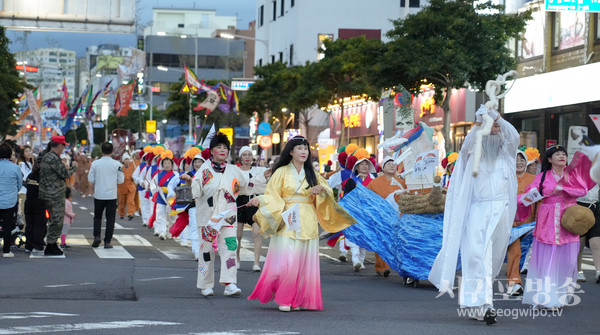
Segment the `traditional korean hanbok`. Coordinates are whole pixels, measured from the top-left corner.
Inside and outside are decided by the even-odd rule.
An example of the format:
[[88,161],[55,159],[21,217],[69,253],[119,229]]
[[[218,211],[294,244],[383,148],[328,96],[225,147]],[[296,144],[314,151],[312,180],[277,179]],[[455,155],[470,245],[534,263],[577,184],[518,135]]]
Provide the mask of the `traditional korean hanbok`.
[[[198,260],[198,266],[197,287],[202,290],[214,288],[214,258],[215,252],[212,241],[216,238],[219,253],[221,260],[220,277],[219,282],[224,285],[237,282],[236,252],[237,248],[237,212],[236,199],[242,186],[246,186],[248,182],[246,176],[237,166],[230,164],[221,164],[214,162],[210,159],[205,162],[196,173],[192,185],[192,192],[196,205],[196,222],[200,239],[200,256]],[[224,218],[225,222],[217,232],[207,226],[209,219],[214,215],[227,212],[228,210],[232,211]]]
[[[552,308],[561,307],[570,303],[577,284],[577,258],[579,250],[580,236],[565,230],[561,225],[561,219],[564,212],[568,207],[575,205],[577,198],[585,195],[589,190],[595,186],[595,182],[590,178],[591,161],[580,152],[576,152],[570,163],[565,169],[562,177],[557,175],[552,169],[537,175],[533,181],[526,189],[524,194],[528,193],[533,187],[539,189],[541,178],[545,174],[542,192],[543,199],[537,210],[537,222],[533,233],[534,237],[523,299],[523,303],[537,307]],[[521,201],[521,195],[518,200],[517,214],[519,219],[524,220],[530,215],[533,206],[525,206]]]
[[168,185],[172,178],[176,176],[174,171],[169,171],[161,170],[152,178],[152,192],[154,195],[156,204],[154,228],[155,233],[157,233],[161,239],[167,238],[167,233],[170,226],[175,221],[173,216],[170,215],[171,209],[171,205],[168,196],[169,194]]
[[[267,237],[271,237],[270,243],[263,270],[254,290],[248,299],[266,303],[273,300],[279,305],[315,310],[323,310],[320,280],[318,225],[330,232],[338,232],[357,222],[338,205],[326,180],[317,174],[318,183],[326,189],[317,196],[311,196],[303,168],[299,173],[292,163],[276,170],[267,185],[265,194],[260,196],[260,206],[255,218],[261,227],[261,232]],[[288,231],[281,214],[296,204],[299,204],[300,231]]]
[[138,196],[140,204],[140,209],[143,225],[146,226],[148,225],[148,220],[151,214],[150,211],[150,202],[145,196],[146,191],[144,187],[144,178],[148,165],[145,161],[142,161],[136,168],[132,176],[137,188]]

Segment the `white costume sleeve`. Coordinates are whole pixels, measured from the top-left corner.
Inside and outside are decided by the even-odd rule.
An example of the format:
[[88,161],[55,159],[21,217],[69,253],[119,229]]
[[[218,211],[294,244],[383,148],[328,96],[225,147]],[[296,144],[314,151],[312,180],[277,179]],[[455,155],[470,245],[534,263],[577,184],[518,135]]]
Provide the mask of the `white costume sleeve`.
[[336,188],[342,184],[341,173],[341,171],[339,171],[331,175],[327,181],[330,188]]

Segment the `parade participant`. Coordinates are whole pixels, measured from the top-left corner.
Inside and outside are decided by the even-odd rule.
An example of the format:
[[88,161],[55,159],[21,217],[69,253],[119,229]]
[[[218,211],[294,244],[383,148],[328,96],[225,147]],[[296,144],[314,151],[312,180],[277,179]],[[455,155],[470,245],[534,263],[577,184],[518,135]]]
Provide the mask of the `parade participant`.
[[[63,153],[60,157],[62,162],[68,170],[69,166],[70,168],[71,158],[67,153]],[[70,188],[73,187],[75,179],[74,174],[72,175],[66,179],[66,187]]]
[[[137,184],[134,180],[134,185],[136,189],[134,197],[134,205],[135,207],[134,216],[141,216],[140,198],[139,198],[137,190]],[[141,156],[142,156],[144,152],[139,149],[135,149],[131,154],[131,156],[133,161],[133,165],[137,168],[141,163]]]
[[146,196],[145,180],[145,176],[150,163],[154,157],[151,146],[148,145],[143,148],[141,159],[141,162],[136,168],[133,174],[132,173],[132,178],[137,186],[138,197],[140,202],[140,209],[142,220],[143,227],[148,225],[148,220],[151,214],[151,210],[150,201]]
[[[200,256],[200,242],[196,220],[196,213],[195,202],[193,202],[188,205],[179,206],[181,209],[176,209],[175,205],[172,206],[174,210],[179,211],[177,219],[182,221],[187,224],[185,229],[187,230],[187,238],[191,243],[192,250],[197,260]],[[185,161],[189,161],[189,171],[182,172],[178,178],[173,178],[169,184],[169,192],[174,195],[175,192],[175,187],[180,186],[184,183],[191,185],[195,175],[202,165],[208,158],[203,157],[201,151],[202,148],[194,147],[188,150],[188,157]]]
[[64,136],[53,136],[48,144],[46,151],[43,157],[40,174],[39,189],[39,198],[46,201],[46,207],[50,215],[50,221],[47,232],[46,239],[47,244],[43,254],[51,256],[64,254],[57,244],[57,240],[60,236],[64,220],[65,210],[65,202],[64,198],[66,191],[66,179],[74,174],[77,169],[77,162],[73,162],[72,166],[68,170],[61,160],[60,156],[64,151],[66,144]]
[[[383,198],[386,199],[390,194],[395,193],[394,198],[396,204],[400,195],[396,192],[400,190],[405,190],[406,188],[405,182],[397,176],[397,166],[392,157],[387,156],[382,161],[380,165],[384,174],[376,178],[366,186],[371,190]],[[389,265],[375,252],[375,270],[377,274],[384,277],[388,277],[391,271]]]
[[[459,289],[459,304],[461,308],[469,308],[468,313],[470,317],[485,321],[488,325],[496,322],[493,306],[493,281],[501,269],[508,244],[512,223],[515,216],[517,187],[515,155],[519,142],[519,134],[512,125],[500,117],[497,111],[482,105],[476,113],[476,123],[465,139],[452,176],[446,197],[442,247],[429,274],[429,279],[441,292],[453,295],[452,289],[454,284],[459,248],[462,268],[462,278]],[[480,130],[484,130],[488,135],[478,138]]]
[[531,174],[536,175],[540,173],[540,153],[538,149],[537,148],[529,147],[524,150],[525,153],[527,157],[527,173]]
[[0,223],[2,228],[3,242],[3,257],[14,257],[14,254],[9,250],[13,243],[12,232],[15,227],[18,202],[18,194],[23,184],[23,180],[22,173],[17,165],[11,161],[14,157],[13,149],[10,144],[3,141],[0,145]]
[[[211,158],[204,163],[196,174],[192,186],[192,191],[196,204],[196,223],[199,229],[199,235],[202,239],[200,249],[201,254],[198,260],[198,270],[197,285],[203,296],[210,296],[214,295],[213,289],[214,285],[214,277],[215,249],[218,249],[221,262],[219,283],[225,285],[224,296],[240,295],[242,290],[237,287],[237,266],[236,258],[237,242],[236,238],[237,220],[236,199],[241,188],[248,184],[246,177],[236,165],[226,164],[230,149],[230,142],[225,134],[219,132],[214,135],[210,143],[210,150]],[[208,219],[218,214],[225,215],[224,222],[218,231],[208,226]]]
[[240,168],[249,181],[247,186],[241,188],[236,202],[238,207],[237,213],[238,217],[237,242],[238,242],[237,254],[237,261],[240,265],[240,258],[241,242],[243,235],[244,224],[249,224],[252,228],[252,234],[254,246],[254,262],[252,270],[257,272],[261,271],[260,264],[260,258],[262,246],[262,239],[260,233],[260,226],[254,222],[253,217],[257,210],[256,207],[245,206],[249,200],[260,194],[264,193],[267,181],[271,174],[270,168],[252,166],[253,153],[251,147],[245,146],[239,149],[238,156],[241,164]]
[[77,178],[76,178],[78,186],[77,187],[83,199],[88,196],[91,197],[93,192],[92,191],[92,187],[88,179],[88,175],[91,164],[91,156],[86,156],[83,152],[79,156],[78,161],[79,167],[77,171]]
[[104,249],[114,248],[111,244],[114,228],[117,205],[118,184],[124,183],[124,176],[121,164],[112,158],[113,148],[112,143],[104,142],[101,146],[102,158],[97,160],[92,163],[88,176],[90,183],[94,184],[94,213],[93,230],[94,240],[92,244],[92,248],[97,248],[102,241],[101,236],[102,219],[104,211],[106,210],[106,225],[104,241]]
[[448,186],[450,182],[451,177],[455,164],[456,160],[458,157],[458,153],[452,152],[451,152],[442,160],[441,164],[444,169],[444,173],[441,180],[442,184],[442,189],[444,192],[447,191]]
[[133,174],[136,168],[132,161],[131,157],[128,153],[124,153],[121,158],[122,164],[122,169],[124,176],[124,182],[118,185],[118,211],[120,219],[124,219],[125,213],[125,207],[127,207],[128,220],[132,220],[134,218],[134,214],[136,210],[135,201],[134,199],[137,194],[135,183],[133,179]]
[[[366,186],[377,177],[375,167],[366,149],[360,148],[351,156],[349,156],[346,163],[352,171],[352,173],[348,179],[344,183],[343,193],[346,194],[356,187],[356,184],[359,183]],[[364,262],[366,254],[366,250],[345,238],[343,241],[347,247],[352,251],[352,259],[354,271],[358,272],[362,269],[365,269]]]
[[157,234],[162,241],[170,237],[168,233],[170,226],[174,221],[174,217],[168,214],[171,212],[171,198],[169,198],[168,184],[175,175],[174,167],[173,154],[171,150],[166,150],[159,155],[161,159],[159,169],[161,170],[152,178],[150,188],[156,203],[154,227],[155,234]]
[[66,244],[66,238],[71,225],[76,215],[73,210],[71,200],[71,188],[67,187],[65,197],[65,213],[63,225],[60,238],[61,238],[61,247],[63,251],[72,248]]
[[[154,176],[160,171],[159,167],[160,159],[161,159],[160,154],[165,151],[165,147],[161,145],[157,145],[152,148],[153,157],[148,167],[146,167],[146,172],[143,178],[144,182],[144,186],[146,191],[145,197],[149,200],[150,215],[148,221],[148,229],[154,228],[154,222],[156,218],[156,198],[153,194],[151,187]],[[154,236],[159,236],[159,235],[154,229]]]
[[580,241],[580,248],[578,256],[578,273],[577,282],[585,282],[587,280],[581,266],[584,247],[588,244],[592,252],[592,257],[595,269],[595,282],[600,284],[600,210],[598,207],[599,185],[595,185],[584,197],[577,198],[577,204],[589,208],[593,212],[595,220],[594,226],[591,227],[587,233],[581,236]]
[[[508,246],[507,253],[507,275],[508,283],[507,292],[508,294],[517,296],[523,294],[522,282],[519,269],[521,256],[521,246],[520,239],[518,239]],[[526,187],[530,185],[536,176],[526,172],[527,162],[526,154],[522,151],[518,149],[516,156],[516,173],[518,186],[517,187],[517,194],[520,195],[525,191]],[[513,222],[513,227],[517,227],[535,220],[535,216],[534,213],[522,221],[517,219]]]
[[[260,277],[249,299],[266,303],[274,299],[281,311],[287,312],[298,309],[323,310],[320,280],[319,249],[319,225],[328,232],[337,232],[354,224],[355,220],[338,205],[328,184],[320,175],[316,174],[311,164],[310,145],[304,137],[296,136],[287,142],[281,154],[279,162],[272,169],[272,175],[267,185],[265,194],[251,199],[248,204],[260,207],[255,216],[261,227],[261,232],[267,237],[271,237],[265,263]],[[299,216],[300,231],[287,230],[282,215],[294,206],[299,206],[295,215]]]
[[44,238],[46,234],[46,225],[47,221],[46,214],[46,206],[45,201],[38,198],[39,188],[40,169],[42,160],[42,156],[41,155],[36,158],[32,170],[25,182],[27,189],[25,204],[25,218],[26,222],[25,229],[25,235],[26,239],[25,248],[26,252],[31,252],[35,251],[39,252],[43,251],[45,247]]
[[537,206],[537,216],[536,225],[533,233],[534,237],[523,299],[523,303],[533,305],[534,308],[548,308],[553,309],[560,308],[569,303],[575,289],[577,274],[577,257],[579,250],[579,236],[564,229],[561,224],[562,216],[567,208],[576,204],[576,199],[583,196],[596,184],[590,177],[591,160],[580,152],[576,152],[567,167],[567,152],[565,146],[555,145],[546,150],[542,164],[542,170],[519,198],[518,205],[518,214],[519,220],[528,217],[533,209],[533,205],[527,206],[523,201],[536,195],[543,197],[542,203]]

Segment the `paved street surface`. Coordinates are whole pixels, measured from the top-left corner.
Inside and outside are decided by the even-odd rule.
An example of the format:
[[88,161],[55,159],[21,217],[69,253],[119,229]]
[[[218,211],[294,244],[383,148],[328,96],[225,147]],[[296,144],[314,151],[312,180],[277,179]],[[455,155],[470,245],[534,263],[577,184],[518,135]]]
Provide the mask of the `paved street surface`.
[[[565,334],[582,333],[597,334],[600,330],[600,284],[594,283],[590,255],[586,250],[585,268],[588,282],[582,283],[577,295],[581,300],[579,304],[565,308],[560,316],[532,316],[530,309],[514,298],[507,299],[501,292],[504,285],[498,285],[495,307],[511,315],[498,317],[498,324],[490,326],[457,315],[457,299],[446,296],[436,298],[437,292],[429,283],[420,283],[417,288],[402,285],[402,279],[395,272],[388,278],[375,276],[373,253],[367,253],[367,269],[357,273],[352,270],[351,262],[343,263],[337,260],[338,252],[321,243],[321,276],[324,311],[279,312],[275,303],[264,304],[247,300],[260,274],[252,271],[251,232],[245,231],[243,259],[238,275],[238,285],[242,290],[242,297],[225,297],[221,286],[215,287],[215,297],[204,298],[196,287],[196,262],[190,249],[172,240],[161,241],[142,225],[139,216],[131,221],[117,219],[113,249],[91,248],[93,199],[75,196],[73,208],[77,214],[67,241],[72,247],[63,259],[42,257],[15,250],[15,258],[0,258],[0,334],[200,334],[464,334],[468,333],[529,334]],[[263,257],[267,251],[268,240],[263,242]]]

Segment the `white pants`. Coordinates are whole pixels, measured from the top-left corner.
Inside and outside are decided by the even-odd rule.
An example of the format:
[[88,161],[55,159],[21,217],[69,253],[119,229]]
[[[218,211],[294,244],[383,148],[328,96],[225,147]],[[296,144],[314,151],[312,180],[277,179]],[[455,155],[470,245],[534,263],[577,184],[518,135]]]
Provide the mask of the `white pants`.
[[[222,226],[217,237],[218,243],[218,250],[221,262],[219,283],[223,284],[228,283],[237,283],[237,262],[236,258],[237,242],[237,223],[233,226]],[[198,259],[198,265],[197,288],[202,289],[214,288],[214,269],[215,255],[212,243],[202,240],[200,247],[200,256]],[[202,236],[201,227],[197,227],[200,238]]]
[[143,190],[138,192],[140,204],[140,208],[142,220],[144,225],[148,224],[149,217],[152,215],[151,200],[145,197],[146,192],[147,191]]
[[160,235],[166,236],[169,226],[168,218],[170,210],[167,206],[159,203],[157,203],[156,208],[156,218],[154,222],[154,231]]
[[460,250],[461,254],[462,276],[459,285],[459,303],[461,307],[480,307],[484,310],[493,307],[493,282],[499,272],[505,257],[512,224],[512,220],[508,220],[508,206],[501,206],[506,203],[502,201],[491,201],[487,202],[475,202],[471,204],[471,209],[461,237]]
[[188,234],[188,238],[191,242],[192,252],[195,254],[196,258],[200,258],[200,244],[198,232],[198,228],[196,222],[196,208],[194,207],[189,209],[189,213]]
[[348,247],[349,247],[352,254],[352,260],[353,266],[357,264],[365,265],[364,264],[364,262],[366,254],[366,249],[360,247],[347,239],[343,239]]

